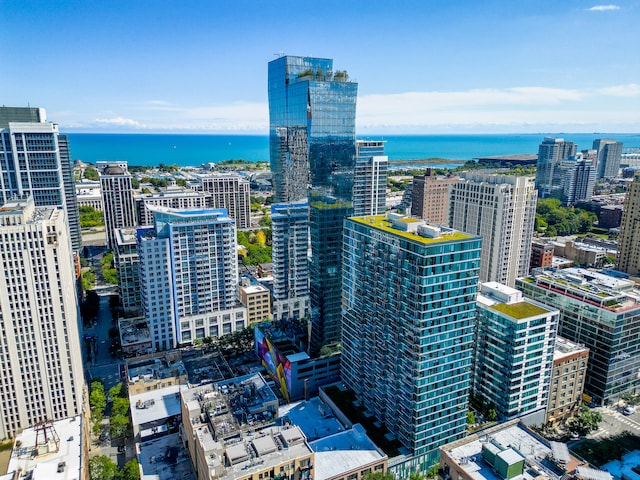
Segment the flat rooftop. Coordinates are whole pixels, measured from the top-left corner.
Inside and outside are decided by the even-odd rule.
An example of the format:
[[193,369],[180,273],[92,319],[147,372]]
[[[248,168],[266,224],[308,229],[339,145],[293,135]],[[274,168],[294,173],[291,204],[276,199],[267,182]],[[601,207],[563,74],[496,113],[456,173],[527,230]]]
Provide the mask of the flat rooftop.
[[251,475],[260,471],[268,470],[270,466],[275,466],[290,463],[299,458],[312,454],[312,450],[307,442],[301,430],[295,426],[273,426],[254,433],[249,433],[241,439],[233,439],[235,443],[230,443],[217,442],[216,446],[225,459],[225,467],[223,473],[219,478],[232,479]]
[[137,361],[135,359],[127,363],[128,381],[134,383],[141,381],[151,381],[185,375],[187,371],[182,361],[175,359],[170,360],[165,357],[158,357]]
[[140,426],[176,415],[180,414],[181,410],[180,403],[180,393],[181,389],[186,389],[185,385],[175,385],[130,396],[132,422],[134,426]]
[[289,422],[300,427],[309,441],[313,441],[342,432],[346,429],[342,424],[335,416],[330,408],[318,397],[314,397],[307,401],[302,401],[280,406],[279,411],[279,423],[285,423]]
[[568,357],[577,353],[586,353],[590,350],[583,345],[572,342],[570,340],[558,336],[556,339],[556,344],[555,344],[553,360],[556,362],[561,361],[563,358]]
[[[58,446],[56,451],[55,443],[50,442],[40,448],[40,454],[37,453],[36,438],[42,446],[44,435],[42,431],[37,435],[35,428],[28,428],[16,437],[7,472],[20,470],[24,473],[32,471],[32,480],[74,480],[81,478],[82,426],[82,416],[77,416],[51,423],[58,438]],[[51,439],[53,435],[52,431],[47,429],[47,438]],[[16,447],[17,442],[20,442],[20,447]]]
[[[394,222],[386,215],[374,215],[376,216],[353,217],[346,221],[351,221],[371,227],[381,231],[385,232],[423,244],[430,244],[463,240],[473,239],[478,237],[452,229],[442,229],[439,235],[432,238],[411,231],[403,230],[394,227]],[[396,223],[400,222],[427,225],[426,222],[410,217],[404,217],[403,219],[399,219]]]
[[124,347],[152,341],[149,328],[146,320],[142,317],[136,317],[134,318],[123,318],[119,319],[119,328],[122,346]]
[[235,372],[221,353],[217,351],[207,352],[203,349],[198,349],[187,352],[183,352],[182,360],[188,375],[190,385],[210,384],[235,377]]
[[[525,464],[524,473],[510,480],[532,480],[542,473],[548,475],[551,479],[559,480],[563,473],[552,470],[548,464],[542,464],[548,456],[552,455],[552,449],[515,421],[512,421],[481,432],[477,434],[441,447],[468,475],[476,480],[502,480],[482,457],[482,450],[484,445],[492,443],[499,446],[504,450],[511,449],[525,458]],[[567,467],[567,471],[574,469],[578,462],[573,456]]]
[[360,424],[355,424],[351,429],[328,436],[310,443],[311,448],[315,453],[315,462],[314,479],[319,480],[328,479],[373,463],[383,461],[387,456],[376,447]]
[[[138,444],[137,445],[137,457],[142,471],[141,480],[196,480],[188,453],[183,447],[181,439],[178,433],[173,434]],[[177,456],[175,463],[173,461],[174,456]]]
[[525,277],[523,281],[535,282],[544,288],[557,290],[561,294],[564,290],[582,300],[609,311],[618,312],[640,308],[640,290],[635,288],[635,282],[627,279],[607,275],[597,270],[573,267],[560,270],[547,270],[529,277]]
[[191,428],[196,428],[203,423],[210,426],[217,440],[233,437],[242,432],[255,430],[271,423],[278,410],[278,399],[260,374],[254,373],[222,382],[200,385],[194,388],[183,389],[181,393],[184,404],[189,412],[190,418],[182,418],[184,424],[190,423]]

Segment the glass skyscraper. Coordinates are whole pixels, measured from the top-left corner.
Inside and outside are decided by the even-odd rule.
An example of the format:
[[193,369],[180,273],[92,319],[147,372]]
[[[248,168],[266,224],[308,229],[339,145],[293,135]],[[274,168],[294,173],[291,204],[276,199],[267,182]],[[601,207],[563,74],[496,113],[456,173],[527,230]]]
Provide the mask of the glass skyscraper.
[[342,306],[344,313],[342,359],[342,378],[346,386],[353,390],[365,409],[373,413],[407,449],[414,458],[410,460],[412,467],[429,468],[437,458],[437,447],[461,438],[465,435],[468,395],[471,383],[471,369],[473,354],[473,338],[481,243],[481,237],[429,225],[423,221],[390,212],[386,215],[353,217],[346,220],[344,230],[343,288]]
[[341,249],[342,225],[345,217],[352,213],[353,181],[355,162],[355,115],[357,83],[350,80],[346,72],[333,70],[333,60],[307,57],[283,56],[269,63],[268,75],[270,124],[270,156],[276,200],[284,203],[308,199],[310,204],[310,224],[312,257],[310,271],[313,335],[315,346],[340,341]]

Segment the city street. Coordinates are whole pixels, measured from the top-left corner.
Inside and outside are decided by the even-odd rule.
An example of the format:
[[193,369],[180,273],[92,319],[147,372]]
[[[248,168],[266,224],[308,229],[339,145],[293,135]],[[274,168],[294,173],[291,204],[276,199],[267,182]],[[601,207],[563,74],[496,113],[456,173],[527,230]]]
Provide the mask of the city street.
[[640,412],[637,411],[633,414],[627,416],[612,408],[606,407],[601,407],[596,409],[602,416],[602,421],[597,431],[590,434],[587,438],[596,439],[619,434],[625,431],[628,431],[640,436]]
[[109,351],[110,342],[109,333],[109,329],[115,326],[111,318],[111,313],[109,307],[109,295],[105,294],[109,291],[97,289],[100,296],[100,308],[97,320],[92,326],[85,328],[83,333],[86,335],[96,335],[96,350],[92,356],[92,361],[88,363],[88,358],[87,349],[83,342],[83,358],[89,375],[90,381],[96,378],[102,379],[105,385],[105,390],[107,390],[121,381],[121,365],[123,365],[123,361],[112,357]]

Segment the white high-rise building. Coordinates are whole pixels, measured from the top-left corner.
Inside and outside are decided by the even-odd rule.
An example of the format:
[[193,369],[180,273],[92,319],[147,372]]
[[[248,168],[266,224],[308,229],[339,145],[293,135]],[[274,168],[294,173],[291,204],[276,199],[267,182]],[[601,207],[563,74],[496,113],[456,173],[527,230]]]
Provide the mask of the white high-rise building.
[[532,177],[522,177],[481,172],[463,172],[460,179],[452,186],[449,209],[449,226],[457,230],[482,236],[482,251],[480,269],[480,278],[482,282],[493,281],[513,287],[516,278],[528,274],[537,200],[537,194]]
[[26,107],[0,107],[0,203],[8,202],[15,195],[22,196],[31,195],[36,206],[44,206],[61,207],[65,210],[72,248],[72,252],[78,252],[81,248],[81,238],[78,207],[75,189],[69,144],[67,137],[59,134],[58,125],[46,121],[45,109]]
[[157,350],[172,348],[179,344],[209,337],[217,337],[246,328],[247,310],[237,301],[238,268],[235,224],[224,209],[185,211],[150,205],[154,218],[154,227],[138,229],[139,271],[142,309],[152,334],[153,348]]
[[127,161],[121,161],[114,162],[106,161],[101,161],[96,164],[99,173],[101,185],[104,210],[105,225],[107,236],[107,244],[109,248],[116,250],[116,237],[115,230],[119,228],[131,228],[137,226],[135,203],[133,195],[133,190],[131,176],[127,168]]
[[597,179],[605,178],[608,179],[616,178],[618,176],[621,160],[623,143],[612,139],[596,139],[593,143],[593,149],[597,151],[597,158],[596,162],[597,168]]
[[159,192],[148,194],[135,195],[137,221],[139,226],[149,225],[153,225],[153,215],[146,205],[155,205],[182,210],[193,209],[204,209],[211,205],[212,201],[212,195],[206,192],[197,192],[190,189],[177,186],[170,186]]
[[309,205],[305,202],[300,203],[276,204],[271,206],[272,222],[272,254],[274,285],[274,291],[273,316],[275,320],[288,319],[300,319],[310,315],[309,279],[309,263],[308,259],[309,241]]
[[78,306],[75,288],[75,276],[70,247],[69,235],[63,208],[36,207],[32,197],[9,200],[0,210],[0,301],[0,439],[14,436],[20,430],[46,420],[57,420],[79,415],[82,411],[81,401],[84,382],[78,326]]
[[200,185],[193,185],[196,191],[211,193],[209,207],[218,209],[223,208],[227,210],[229,216],[234,219],[237,228],[242,229],[251,227],[250,194],[250,184],[248,180],[240,176],[236,173],[231,173],[219,174],[215,174],[203,175],[199,177]]
[[377,215],[386,213],[386,198],[388,157],[384,155],[384,141],[356,140],[356,161],[354,175],[353,198],[354,216]]

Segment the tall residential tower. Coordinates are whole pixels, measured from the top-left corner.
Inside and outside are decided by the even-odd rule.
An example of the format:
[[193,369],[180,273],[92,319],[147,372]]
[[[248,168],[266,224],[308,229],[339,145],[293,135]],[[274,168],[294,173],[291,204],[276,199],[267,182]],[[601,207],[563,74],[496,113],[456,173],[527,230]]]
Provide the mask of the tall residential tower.
[[437,458],[437,447],[465,436],[466,417],[473,353],[473,329],[475,316],[481,239],[477,236],[429,225],[417,219],[390,213],[385,216],[352,217],[345,221],[343,272],[343,307],[344,313],[342,363],[343,382],[351,389],[367,411],[372,412],[407,449],[421,467],[428,469]]
[[142,308],[151,330],[154,349],[162,350],[174,347],[179,344],[209,337],[217,337],[243,329],[246,325],[246,310],[237,303],[238,274],[235,224],[224,209],[185,211],[156,206],[148,206],[154,217],[154,226],[138,229],[139,276]]
[[640,173],[635,177],[633,182],[629,184],[626,195],[622,214],[621,231],[618,240],[618,251],[617,268],[621,271],[637,277],[640,273]]
[[308,240],[309,218],[309,205],[305,202],[299,203],[277,204],[271,206],[272,222],[272,252],[274,287],[273,292],[274,299],[273,308],[273,315],[275,320],[309,318],[310,310],[309,284]]
[[133,191],[131,175],[128,171],[126,161],[110,162],[97,162],[97,167],[100,178],[103,201],[106,232],[107,234],[107,244],[110,249],[116,250],[116,229],[121,228],[131,228],[137,225],[135,202],[133,195]]
[[341,313],[340,309],[341,283],[342,225],[345,218],[353,213],[353,186],[355,162],[355,116],[357,84],[351,80],[345,71],[334,70],[332,59],[289,56],[283,56],[270,62],[268,70],[268,84],[270,123],[270,156],[276,200],[280,202],[298,201],[308,197],[310,208],[311,257],[310,274],[314,346],[340,341]]
[[81,239],[79,217],[68,138],[64,135],[60,135],[57,124],[47,122],[44,108],[0,107],[0,203],[4,203],[14,196],[32,195],[36,206],[64,207],[69,230],[72,252],[78,252],[81,248]]
[[572,142],[565,141],[563,138],[545,137],[539,148],[536,170],[535,186],[541,199],[549,197],[561,198],[563,194],[563,183],[565,175],[564,169],[561,166],[562,162],[570,158],[575,157],[577,150],[577,145]]
[[478,172],[463,172],[460,179],[452,187],[449,210],[450,217],[449,226],[458,230],[482,236],[483,240],[480,270],[480,281],[493,281],[513,287],[516,278],[528,274],[537,199],[533,178]]
[[0,329],[2,333],[0,340],[0,439],[14,436],[18,431],[46,420],[58,420],[79,415],[82,411],[82,396],[84,382],[78,325],[78,307],[75,289],[69,287],[75,284],[75,275],[71,256],[69,235],[63,209],[49,207],[36,207],[32,198],[28,197],[5,202],[0,209],[0,292]]

